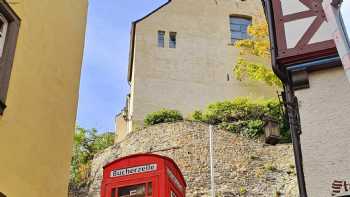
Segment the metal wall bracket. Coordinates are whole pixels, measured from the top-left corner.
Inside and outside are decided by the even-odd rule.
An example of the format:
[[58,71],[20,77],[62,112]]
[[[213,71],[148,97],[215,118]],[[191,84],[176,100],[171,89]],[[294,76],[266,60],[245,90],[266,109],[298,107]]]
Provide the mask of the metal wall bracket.
[[310,88],[309,79],[309,75],[307,71],[305,70],[299,70],[297,71],[293,71],[292,74],[292,81],[294,90],[297,90]]

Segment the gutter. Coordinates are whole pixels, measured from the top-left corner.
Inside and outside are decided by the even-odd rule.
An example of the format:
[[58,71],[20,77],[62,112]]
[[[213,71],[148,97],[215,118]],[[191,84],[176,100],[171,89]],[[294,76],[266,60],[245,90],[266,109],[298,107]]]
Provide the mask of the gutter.
[[283,83],[287,83],[288,79],[287,81],[288,78],[284,73],[280,71],[279,66],[279,65],[276,58],[277,56],[277,47],[276,49],[277,44],[275,38],[275,27],[273,13],[271,12],[272,8],[272,6],[269,0],[261,0],[264,10],[266,18],[267,22],[268,20],[270,47],[271,58],[272,68],[274,72],[280,79]]
[[267,21],[268,21],[271,50],[272,68],[275,74],[280,78],[284,85],[284,90],[285,96],[284,100],[286,105],[286,109],[288,116],[291,133],[292,140],[293,144],[294,157],[296,166],[296,170],[298,182],[299,193],[300,197],[307,197],[304,172],[303,169],[303,160],[301,148],[300,139],[301,130],[299,112],[298,105],[298,101],[294,93],[290,72],[286,72],[284,73],[280,70],[280,66],[277,61],[277,55],[278,55],[276,46],[277,46],[276,39],[275,41],[276,36],[274,18],[272,8],[271,0],[261,0],[263,5]]

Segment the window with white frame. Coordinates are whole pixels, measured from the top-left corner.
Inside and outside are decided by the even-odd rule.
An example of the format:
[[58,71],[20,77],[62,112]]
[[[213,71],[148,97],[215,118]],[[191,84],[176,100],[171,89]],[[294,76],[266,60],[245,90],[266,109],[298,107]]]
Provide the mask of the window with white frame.
[[246,17],[230,16],[230,27],[231,39],[231,43],[234,44],[237,40],[241,40],[249,38],[248,37],[247,29],[250,24],[251,26],[252,20]]

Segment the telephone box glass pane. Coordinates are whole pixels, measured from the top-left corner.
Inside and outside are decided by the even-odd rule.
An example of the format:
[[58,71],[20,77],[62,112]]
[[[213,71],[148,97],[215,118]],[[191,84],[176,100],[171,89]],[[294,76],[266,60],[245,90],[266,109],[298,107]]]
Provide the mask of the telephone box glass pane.
[[172,190],[171,193],[171,197],[177,197],[177,196]]
[[118,197],[146,197],[146,189],[145,191],[146,186],[145,184],[142,184],[138,185],[130,186],[118,188]]
[[341,6],[341,13],[343,21],[345,28],[344,26],[344,30],[346,33],[348,38],[348,42],[349,42],[350,36],[350,14],[349,10],[350,6],[350,1],[348,0],[345,1],[344,0]]
[[113,188],[111,193],[111,197],[116,197],[116,194],[115,196],[116,192],[116,188]]
[[152,196],[152,190],[153,190],[152,186],[152,182],[148,183],[148,196]]

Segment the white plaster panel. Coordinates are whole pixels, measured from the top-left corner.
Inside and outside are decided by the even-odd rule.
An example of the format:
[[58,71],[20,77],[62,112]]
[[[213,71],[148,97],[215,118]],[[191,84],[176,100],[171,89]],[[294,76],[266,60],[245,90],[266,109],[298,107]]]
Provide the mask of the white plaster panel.
[[296,13],[309,10],[309,8],[307,7],[298,0],[281,0],[282,11],[283,15],[287,15]]
[[327,197],[331,196],[331,187],[334,180],[344,181],[342,180],[350,181],[350,126],[349,116],[350,112],[350,87],[343,70],[340,66],[339,68],[330,69],[323,71],[315,72],[310,74],[310,84],[311,88],[298,91],[295,93],[299,99],[302,130],[301,141],[307,192],[309,197]]
[[317,43],[320,42],[330,40],[332,39],[332,28],[331,28],[329,23],[325,22],[323,22],[321,26],[309,42],[309,44]]
[[314,16],[312,17],[310,17],[298,20],[292,21],[285,23],[285,31],[287,44],[287,48],[294,48],[310,26],[313,21],[314,21],[316,17]]

